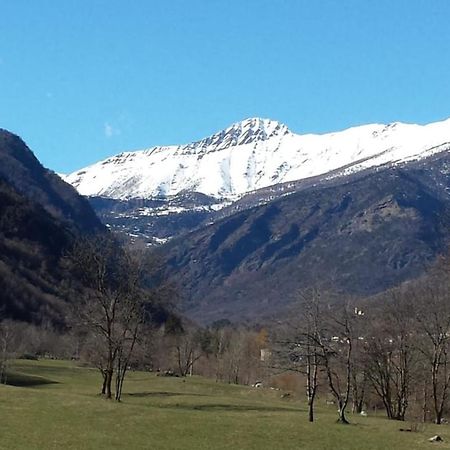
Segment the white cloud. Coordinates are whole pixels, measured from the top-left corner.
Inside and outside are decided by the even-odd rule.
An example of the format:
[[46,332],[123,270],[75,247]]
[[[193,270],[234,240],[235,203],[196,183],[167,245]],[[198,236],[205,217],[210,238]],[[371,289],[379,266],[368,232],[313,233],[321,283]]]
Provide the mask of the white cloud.
[[104,134],[107,139],[108,137],[108,139],[121,134],[121,130],[115,127],[111,124],[107,122],[105,122],[104,127]]

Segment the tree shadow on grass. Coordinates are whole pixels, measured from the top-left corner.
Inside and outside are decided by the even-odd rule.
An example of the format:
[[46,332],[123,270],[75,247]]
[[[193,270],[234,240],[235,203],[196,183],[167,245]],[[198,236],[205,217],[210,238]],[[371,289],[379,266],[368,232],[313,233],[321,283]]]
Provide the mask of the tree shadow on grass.
[[35,376],[29,375],[21,373],[13,372],[8,372],[6,375],[6,385],[18,387],[35,387],[43,385],[58,384],[58,382],[46,378]]
[[137,398],[150,397],[163,397],[184,396],[205,396],[204,394],[192,393],[170,392],[138,392],[136,393],[132,393],[124,394],[124,396],[137,397]]
[[208,412],[213,411],[245,412],[249,412],[253,411],[258,412],[294,412],[299,411],[296,409],[283,407],[269,406],[247,405],[220,404],[219,404],[205,404],[201,405],[175,405],[176,408],[197,411],[204,411]]

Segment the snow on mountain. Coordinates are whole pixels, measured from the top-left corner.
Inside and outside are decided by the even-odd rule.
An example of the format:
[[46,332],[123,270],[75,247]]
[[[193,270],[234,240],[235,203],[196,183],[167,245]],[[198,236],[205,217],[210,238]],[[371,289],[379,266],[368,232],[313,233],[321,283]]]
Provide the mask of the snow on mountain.
[[388,125],[376,124],[354,127],[343,131],[320,135],[308,134],[302,135],[294,134],[283,124],[267,119],[251,118],[235,124],[207,138],[187,145],[177,146],[153,147],[145,150],[121,153],[66,176],[65,180],[73,185],[82,195],[101,196],[117,199],[167,197],[186,191],[198,192],[221,199],[233,200],[248,192],[280,183],[303,179],[342,169],[342,175],[388,163],[397,163],[426,157],[434,153],[450,149],[450,119],[425,125],[394,123]]

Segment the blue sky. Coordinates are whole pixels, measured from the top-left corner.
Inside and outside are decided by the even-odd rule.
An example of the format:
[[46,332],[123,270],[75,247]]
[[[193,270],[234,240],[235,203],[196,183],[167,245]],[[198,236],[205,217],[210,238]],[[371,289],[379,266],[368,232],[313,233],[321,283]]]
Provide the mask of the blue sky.
[[69,172],[118,152],[158,145],[187,143],[206,136],[244,118],[258,116],[279,120],[296,132],[328,132],[363,123],[397,121],[425,123],[450,117],[450,1],[444,0],[146,0],[0,0],[0,126],[21,135],[46,166],[61,172]]

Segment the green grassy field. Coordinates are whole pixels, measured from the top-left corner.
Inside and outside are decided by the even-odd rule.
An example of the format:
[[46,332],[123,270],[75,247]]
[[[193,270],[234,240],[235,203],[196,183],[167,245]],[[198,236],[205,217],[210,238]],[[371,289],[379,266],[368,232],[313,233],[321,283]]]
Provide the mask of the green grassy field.
[[[450,431],[448,426],[427,425],[420,433],[400,432],[399,428],[409,426],[379,417],[349,416],[353,424],[346,426],[335,423],[336,417],[334,411],[324,406],[318,407],[317,420],[313,425],[307,422],[305,404],[299,401],[281,399],[278,391],[222,384],[196,377],[186,379],[158,377],[142,372],[131,373],[125,385],[123,402],[119,404],[105,400],[97,395],[100,380],[96,370],[79,367],[74,363],[57,361],[16,361],[10,381],[17,386],[0,386],[0,449],[7,449],[152,449],[312,449],[359,449],[399,449],[450,448]],[[444,439],[444,443],[430,443],[427,439],[438,432]]]

